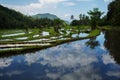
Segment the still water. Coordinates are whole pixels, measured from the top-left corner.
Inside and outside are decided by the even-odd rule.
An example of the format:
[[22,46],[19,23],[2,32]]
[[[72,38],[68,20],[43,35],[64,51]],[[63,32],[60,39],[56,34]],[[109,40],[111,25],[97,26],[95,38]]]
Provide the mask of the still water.
[[102,32],[99,36],[92,38],[84,40],[74,41],[76,42],[71,42],[60,45],[43,50],[37,51],[33,53],[29,53],[9,56],[10,57],[5,57],[0,56],[0,80],[120,80],[120,31],[105,31],[107,32]]

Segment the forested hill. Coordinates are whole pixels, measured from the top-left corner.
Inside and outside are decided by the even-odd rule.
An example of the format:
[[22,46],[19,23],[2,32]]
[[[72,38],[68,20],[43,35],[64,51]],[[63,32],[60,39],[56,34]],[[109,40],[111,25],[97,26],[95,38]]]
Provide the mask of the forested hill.
[[16,11],[2,6],[1,4],[0,7],[0,29],[5,28],[24,28],[30,25],[31,25],[32,19],[31,18],[24,15],[19,12]]
[[56,26],[59,24],[60,25],[64,24],[65,22],[56,16],[54,15],[53,14],[51,18],[53,19],[48,18],[51,16],[44,18],[37,18],[37,19],[23,15],[23,14],[14,10],[4,7],[1,5],[0,6],[0,29],[8,29],[23,28],[36,28],[34,27],[39,28],[41,28],[41,26],[47,27]]
[[31,16],[34,18],[40,18],[38,19],[42,18],[46,18],[51,19],[53,20],[58,18],[56,15],[48,13],[43,13],[45,14],[38,14]]

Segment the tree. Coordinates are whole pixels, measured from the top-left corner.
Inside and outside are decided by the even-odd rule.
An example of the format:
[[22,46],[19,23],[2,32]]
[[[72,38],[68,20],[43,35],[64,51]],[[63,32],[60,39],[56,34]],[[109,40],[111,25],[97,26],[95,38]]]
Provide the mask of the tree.
[[55,27],[54,28],[55,32],[57,32],[58,34],[60,27],[61,29],[61,25],[62,27],[65,22],[63,20],[59,19],[54,19],[54,23]]
[[80,14],[79,17],[79,25],[88,25],[89,23],[89,17],[84,14]]
[[5,30],[5,28],[9,29],[18,28],[23,28],[27,25],[29,26],[27,27],[32,27],[31,24],[32,23],[33,23],[31,18],[22,14],[21,13],[11,9],[4,7],[1,5],[0,6],[0,29],[4,28]]
[[82,14],[80,14],[79,17],[80,20],[82,20]]
[[115,0],[109,4],[108,7],[107,20],[108,20],[110,25],[116,26],[120,26],[120,19],[119,21],[120,17],[120,0]]
[[73,20],[70,25],[72,26],[76,26],[79,25],[79,21],[77,20]]
[[74,18],[74,15],[71,15],[71,20],[75,19]]
[[91,28],[94,29],[95,29],[98,24],[99,21],[103,13],[104,12],[99,11],[99,9],[98,8],[94,8],[93,11],[89,10],[91,11],[87,12],[90,16],[91,22]]
[[104,16],[99,20],[98,25],[100,26],[104,26],[108,25],[108,22],[106,14],[105,16]]
[[57,19],[59,20],[54,20],[46,18],[40,18],[42,19],[37,18],[35,19],[29,16],[24,15],[21,13],[11,9],[4,7],[1,5],[0,6],[0,29],[6,29],[7,27],[7,29],[22,28],[26,29],[26,32],[28,28],[38,28],[49,27],[54,26],[61,27],[59,26],[64,24],[62,23],[66,24],[65,23],[63,20]]

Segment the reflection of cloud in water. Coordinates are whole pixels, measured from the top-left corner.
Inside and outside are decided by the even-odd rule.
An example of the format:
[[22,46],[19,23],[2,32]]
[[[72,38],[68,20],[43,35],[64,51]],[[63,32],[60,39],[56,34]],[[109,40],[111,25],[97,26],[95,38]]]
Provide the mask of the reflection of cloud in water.
[[[68,67],[73,67],[77,65],[82,65],[80,66],[88,65],[94,62],[97,62],[98,61],[95,55],[89,55],[83,52],[85,51],[82,50],[83,48],[84,47],[79,44],[75,44],[69,47],[59,47],[61,48],[57,47],[54,47],[44,51],[44,50],[31,55],[30,54],[26,54],[25,56],[26,58],[26,62],[27,60],[28,64],[37,63],[35,62],[40,63],[44,65],[48,64],[52,67],[63,67],[61,66]],[[71,47],[73,48],[70,48]],[[43,60],[40,60],[41,59]]]
[[2,68],[10,66],[12,62],[12,59],[10,58],[1,58],[0,61],[0,68]]
[[[26,54],[25,57],[27,58],[25,58],[29,65],[32,64],[36,63],[40,64],[39,63],[43,65],[47,65],[48,63],[49,67],[55,68],[54,67],[58,68],[57,69],[57,72],[53,73],[55,72],[51,72],[48,70],[47,69],[46,76],[53,80],[60,78],[62,79],[60,80],[76,80],[80,79],[81,80],[85,80],[94,79],[101,80],[101,77],[96,73],[97,71],[92,67],[92,63],[98,62],[98,60],[96,56],[92,54],[90,55],[89,53],[85,53],[84,51],[84,47],[86,47],[81,43],[82,44],[76,43],[69,43],[71,44],[64,45],[55,47],[37,52],[35,54],[29,55],[31,54]],[[66,71],[66,69],[69,69],[73,71],[71,72],[70,70],[70,73],[65,73]],[[63,75],[64,73],[66,74],[64,75]],[[92,53],[91,51],[90,53]]]
[[62,80],[102,80],[102,77],[96,72],[98,71],[91,66],[93,65],[88,65],[84,66],[81,66],[80,68],[72,70],[74,71],[63,75],[63,71],[61,71],[57,73],[47,73],[47,75],[46,76],[53,80],[61,78],[59,79]]
[[69,73],[61,77],[61,80],[102,80],[102,79],[100,75],[96,73],[95,69],[90,65],[86,65],[88,66],[80,67],[81,68],[75,71],[76,72]]
[[11,76],[15,75],[19,75],[23,73],[25,71],[16,71],[18,70],[15,71],[7,72],[6,75]]
[[51,79],[55,80],[59,78],[60,76],[60,74],[58,73],[47,73],[47,75],[45,75]]
[[4,76],[2,75],[4,74],[0,73],[0,77]]
[[120,71],[108,71],[106,74],[109,76],[114,77],[116,77],[120,78]]
[[29,62],[28,63],[28,65],[32,65],[30,64],[37,62],[35,61],[39,60],[40,56],[37,55],[39,54],[34,53],[36,54],[29,55],[31,54],[26,54],[25,57],[25,61]]
[[14,75],[19,75],[23,73],[25,71],[21,71],[16,70],[12,71],[4,73],[0,73],[0,76],[5,76],[6,75],[10,77],[12,77]]
[[108,64],[115,63],[114,59],[108,54],[103,54],[102,56],[102,60],[104,64]]
[[[0,67],[1,69],[7,67],[11,66],[13,59],[11,58],[1,58],[0,61]],[[9,71],[2,73],[0,71],[0,77],[5,76],[6,76],[6,75],[10,77],[14,75],[19,75],[23,73],[23,71],[13,70],[15,71]]]
[[105,51],[106,51],[106,48],[102,45],[101,44],[100,48]]

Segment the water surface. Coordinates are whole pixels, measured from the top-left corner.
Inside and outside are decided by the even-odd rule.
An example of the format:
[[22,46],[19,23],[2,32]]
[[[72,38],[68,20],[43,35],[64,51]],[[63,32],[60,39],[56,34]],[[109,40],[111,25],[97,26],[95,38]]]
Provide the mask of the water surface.
[[99,36],[92,38],[84,40],[74,41],[76,42],[71,42],[60,45],[43,50],[37,51],[33,53],[29,53],[17,55],[15,55],[8,57],[4,57],[0,56],[0,80],[45,80],[120,80],[120,56],[119,52],[120,48],[120,36],[119,38],[120,33],[118,30],[117,32],[111,31],[108,31],[101,33]]

